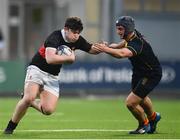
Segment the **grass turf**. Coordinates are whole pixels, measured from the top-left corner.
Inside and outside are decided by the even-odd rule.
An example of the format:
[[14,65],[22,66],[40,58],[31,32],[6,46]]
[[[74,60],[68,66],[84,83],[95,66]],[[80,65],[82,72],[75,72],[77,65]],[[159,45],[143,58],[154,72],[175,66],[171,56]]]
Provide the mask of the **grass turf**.
[[128,131],[137,128],[137,123],[132,116],[128,111],[124,103],[124,99],[97,99],[93,100],[85,99],[74,99],[64,98],[60,99],[55,113],[49,116],[45,116],[41,114],[34,109],[30,108],[27,113],[19,124],[16,130],[13,135],[4,135],[3,131],[7,124],[13,112],[18,99],[14,98],[0,98],[0,139],[176,139],[180,138],[180,100],[153,100],[153,104],[155,109],[161,113],[162,117],[157,129],[157,133],[153,134],[135,135],[129,135]]

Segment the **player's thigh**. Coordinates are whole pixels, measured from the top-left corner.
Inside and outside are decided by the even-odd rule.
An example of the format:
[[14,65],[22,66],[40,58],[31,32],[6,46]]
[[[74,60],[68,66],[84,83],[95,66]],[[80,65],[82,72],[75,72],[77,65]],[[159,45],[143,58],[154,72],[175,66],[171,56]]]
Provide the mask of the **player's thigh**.
[[25,79],[24,92],[24,97],[35,98],[40,91],[41,87],[42,89],[43,82],[42,78],[43,76],[40,70],[35,66],[28,66]]
[[26,82],[24,86],[24,98],[28,98],[32,100],[34,100],[37,96],[40,90],[40,85],[36,83],[32,82]]
[[43,90],[40,95],[40,98],[41,106],[47,110],[48,110],[53,112],[56,108],[58,101],[59,97],[55,95],[48,91],[44,90]]

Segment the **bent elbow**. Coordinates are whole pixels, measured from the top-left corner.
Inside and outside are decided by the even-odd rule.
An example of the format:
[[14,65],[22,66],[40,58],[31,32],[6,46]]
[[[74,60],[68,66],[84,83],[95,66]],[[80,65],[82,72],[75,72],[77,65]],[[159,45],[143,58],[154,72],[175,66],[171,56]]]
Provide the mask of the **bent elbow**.
[[118,53],[114,56],[117,58],[123,58],[124,56],[124,54],[122,53]]
[[46,58],[47,65],[48,64],[54,64],[54,60],[53,62],[52,59],[50,59]]
[[119,54],[118,55],[119,58],[123,58],[130,57],[132,55],[129,53],[125,53],[123,52]]
[[47,64],[53,64],[53,61],[47,60],[46,59]]

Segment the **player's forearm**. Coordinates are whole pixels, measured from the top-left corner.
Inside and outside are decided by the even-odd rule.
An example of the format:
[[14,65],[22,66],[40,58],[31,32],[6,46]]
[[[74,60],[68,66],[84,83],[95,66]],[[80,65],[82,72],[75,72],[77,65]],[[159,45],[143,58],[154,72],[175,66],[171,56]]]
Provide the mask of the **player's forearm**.
[[111,48],[119,49],[125,47],[126,43],[126,41],[124,40],[118,43],[113,43],[108,46]]
[[116,57],[117,58],[123,58],[132,57],[133,55],[133,53],[128,49],[127,48],[115,49],[107,47],[104,49],[104,53],[105,52],[111,55],[112,56]]
[[75,57],[71,56],[64,56],[54,55],[50,57],[46,56],[46,62],[49,64],[58,64],[69,63],[73,63],[75,61]]
[[118,50],[120,49],[108,48],[109,47],[105,48],[104,52],[114,57],[118,58],[122,58],[123,57],[123,53],[122,55],[121,51]]

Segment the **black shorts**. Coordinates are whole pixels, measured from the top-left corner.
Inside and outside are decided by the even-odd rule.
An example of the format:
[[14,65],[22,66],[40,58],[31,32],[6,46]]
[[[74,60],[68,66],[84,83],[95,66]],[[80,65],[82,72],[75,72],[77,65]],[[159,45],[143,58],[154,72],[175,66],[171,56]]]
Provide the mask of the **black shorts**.
[[132,89],[133,93],[137,95],[138,96],[143,99],[144,98],[157,86],[161,79],[162,75],[158,74],[156,75],[154,75],[150,77],[133,75],[132,80]]

